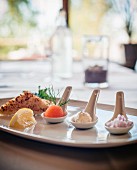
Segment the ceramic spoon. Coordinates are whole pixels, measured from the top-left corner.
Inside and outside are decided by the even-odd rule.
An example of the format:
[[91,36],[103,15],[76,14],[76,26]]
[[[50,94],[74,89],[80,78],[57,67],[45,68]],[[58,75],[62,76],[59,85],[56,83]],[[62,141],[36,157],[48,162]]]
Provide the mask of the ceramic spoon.
[[109,127],[107,126],[108,122],[112,121],[118,117],[118,115],[123,115],[127,122],[128,120],[126,113],[125,106],[124,97],[124,93],[121,91],[120,91],[116,93],[116,100],[115,104],[114,113],[113,117],[107,122],[105,123],[105,127],[110,133],[117,134],[121,134],[126,133],[133,127],[133,123],[132,121],[131,126],[125,127],[116,127],[118,128],[113,127]]
[[[89,113],[92,119],[92,121],[87,123],[81,123],[75,122],[75,117],[74,115],[71,119],[71,122],[73,125],[74,126],[77,128],[82,129],[87,129],[92,127],[97,123],[98,119],[96,115],[96,106],[98,98],[100,91],[101,90],[94,90],[89,100],[89,101],[86,106],[83,112],[85,112]],[[77,114],[79,114],[78,112]]]
[[124,98],[124,93],[121,91],[120,91],[116,93],[116,101],[115,105],[114,114],[111,120],[114,120],[116,117],[117,119],[117,117],[120,113],[122,115],[127,119],[128,119],[126,115],[125,105]]
[[[65,114],[65,116],[56,118],[46,117],[43,115],[44,113],[42,115],[43,118],[46,122],[51,123],[58,123],[63,122],[67,115],[66,106],[67,108],[67,102],[65,105],[61,106]],[[60,102],[64,102],[68,100],[71,92],[72,88],[71,86],[67,86],[62,96],[57,103],[58,106]]]
[[89,113],[92,119],[92,121],[95,121],[96,117],[95,114],[96,116],[96,106],[100,91],[101,90],[94,90],[89,100],[89,101],[86,106],[84,110],[84,112],[85,112]]
[[[57,103],[57,105],[61,104],[59,103],[62,102],[60,103],[68,101],[70,94],[72,90],[72,87],[71,86],[67,86],[62,96]],[[61,106],[64,112],[66,113],[66,111],[67,103],[65,104],[62,106]]]

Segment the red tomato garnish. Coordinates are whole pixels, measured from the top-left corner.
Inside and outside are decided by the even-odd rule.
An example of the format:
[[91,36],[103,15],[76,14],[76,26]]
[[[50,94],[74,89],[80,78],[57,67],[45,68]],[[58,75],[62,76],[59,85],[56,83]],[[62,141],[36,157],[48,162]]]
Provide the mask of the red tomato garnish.
[[59,117],[63,117],[65,115],[62,108],[60,106],[56,105],[53,105],[49,106],[49,108],[45,111],[44,116],[47,117],[52,117],[56,118]]

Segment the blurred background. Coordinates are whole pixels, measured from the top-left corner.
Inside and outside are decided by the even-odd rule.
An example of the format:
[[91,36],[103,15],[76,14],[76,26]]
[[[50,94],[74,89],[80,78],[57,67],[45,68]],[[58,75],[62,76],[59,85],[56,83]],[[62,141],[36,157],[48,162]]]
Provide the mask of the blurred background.
[[[126,106],[137,108],[137,73],[137,23],[137,0],[0,0],[0,97],[11,97],[19,94],[26,89],[33,92],[36,92],[38,86],[44,87],[52,84],[56,90],[61,89],[69,85],[73,86],[72,98],[78,100],[87,100],[92,88],[102,88],[102,94],[99,100],[100,103],[115,104],[115,95],[117,91],[124,91],[126,98]],[[97,60],[97,64],[93,62]],[[61,10],[63,7],[64,11]]]
[[82,45],[81,40],[83,35],[87,34],[92,35],[105,35],[109,36],[109,60],[126,66],[125,51],[124,44],[137,44],[137,0],[45,0],[0,0],[0,60],[40,60],[44,59],[50,55],[50,39],[54,32],[56,28],[56,20],[58,13],[59,9],[64,8],[67,13],[67,26],[71,29],[73,38],[73,60],[81,60],[82,56]]

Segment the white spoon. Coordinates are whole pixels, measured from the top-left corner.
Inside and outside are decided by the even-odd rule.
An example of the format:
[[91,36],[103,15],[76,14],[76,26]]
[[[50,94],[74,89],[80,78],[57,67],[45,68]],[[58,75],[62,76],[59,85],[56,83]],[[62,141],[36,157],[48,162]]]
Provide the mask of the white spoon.
[[[58,118],[52,117],[48,117],[44,116],[44,113],[41,114],[41,115],[44,120],[45,121],[49,123],[59,123],[64,121],[67,116],[67,108],[66,110],[67,106],[67,103],[65,104],[62,106],[61,106],[63,110],[63,111],[65,114],[65,116],[61,117],[56,117]],[[58,106],[60,103],[60,102],[64,102],[68,101],[72,88],[71,86],[67,86],[62,96],[57,103]]]
[[86,106],[83,112],[86,113],[88,113],[90,116],[92,120],[90,121],[92,122],[85,122],[87,123],[81,122],[76,122],[75,120],[79,113],[80,115],[80,112],[79,112],[70,119],[71,124],[75,127],[81,129],[86,129],[94,127],[95,125],[98,121],[98,117],[96,115],[96,106],[98,98],[100,91],[101,90],[94,90],[89,100],[89,101]]
[[[72,86],[67,86],[62,96],[57,103],[58,106],[61,102],[62,103],[68,101],[69,97],[72,90]],[[67,108],[67,106],[68,102],[67,103],[62,106],[61,106],[63,110],[63,112],[65,112],[66,114],[67,110],[66,112]]]
[[83,123],[76,122],[72,119],[74,118],[71,118],[70,122],[75,128],[80,129],[88,129],[94,127],[97,122],[98,122],[98,118],[96,117],[95,121],[91,122]]
[[64,121],[67,116],[68,115],[66,115],[62,117],[56,117],[58,118],[50,117],[45,117],[43,112],[41,115],[44,121],[50,123],[60,123]]
[[124,94],[122,91],[120,91],[116,93],[116,102],[115,106],[114,113],[113,117],[108,121],[105,123],[105,127],[110,133],[115,134],[124,134],[129,132],[129,131],[133,126],[133,122],[130,121],[131,122],[130,125],[129,125],[125,127],[119,127],[118,126],[116,127],[111,126],[113,127],[108,126],[108,125],[110,122],[115,120],[118,116],[119,115],[123,115],[125,119],[125,121],[129,121],[127,116],[126,113],[125,109]]
[[124,134],[129,132],[129,130],[131,130],[133,126],[133,123],[131,126],[127,127],[118,127],[120,128],[108,127],[106,124],[105,127],[111,134],[116,134],[114,135],[120,134]]
[[85,112],[89,113],[92,119],[92,121],[96,120],[96,115],[95,117],[96,113],[96,109],[97,101],[99,96],[100,90],[97,90],[97,89],[93,91],[88,103],[87,104],[84,110],[84,112]]

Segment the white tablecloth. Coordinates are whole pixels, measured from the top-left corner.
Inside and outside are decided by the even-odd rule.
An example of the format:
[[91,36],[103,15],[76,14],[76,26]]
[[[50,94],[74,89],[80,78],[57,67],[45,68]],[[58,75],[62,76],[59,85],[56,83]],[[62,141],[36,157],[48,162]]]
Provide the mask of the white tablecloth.
[[[64,79],[57,81],[53,82],[51,79],[50,66],[51,68],[50,62],[46,61],[14,61],[10,62],[2,61],[0,63],[0,98],[12,97],[17,95],[19,94],[24,90],[29,90],[33,92],[37,91],[39,85],[42,87],[47,87],[45,86],[53,85],[56,90],[59,89],[62,91],[66,86],[71,85],[73,88],[73,92],[72,90],[71,97],[72,99],[89,101],[88,100],[93,90],[92,88],[88,88],[84,86],[83,82],[84,80],[83,76],[84,76],[81,62],[74,62],[73,65],[73,74],[72,78],[68,79]],[[114,105],[115,103],[115,95],[117,91],[124,91],[125,97],[125,103],[127,107],[136,108],[137,108],[137,73],[131,70],[121,66],[114,64],[111,63],[109,66],[109,70],[108,77],[109,87],[105,89],[101,89],[101,91],[98,102],[101,103]]]

